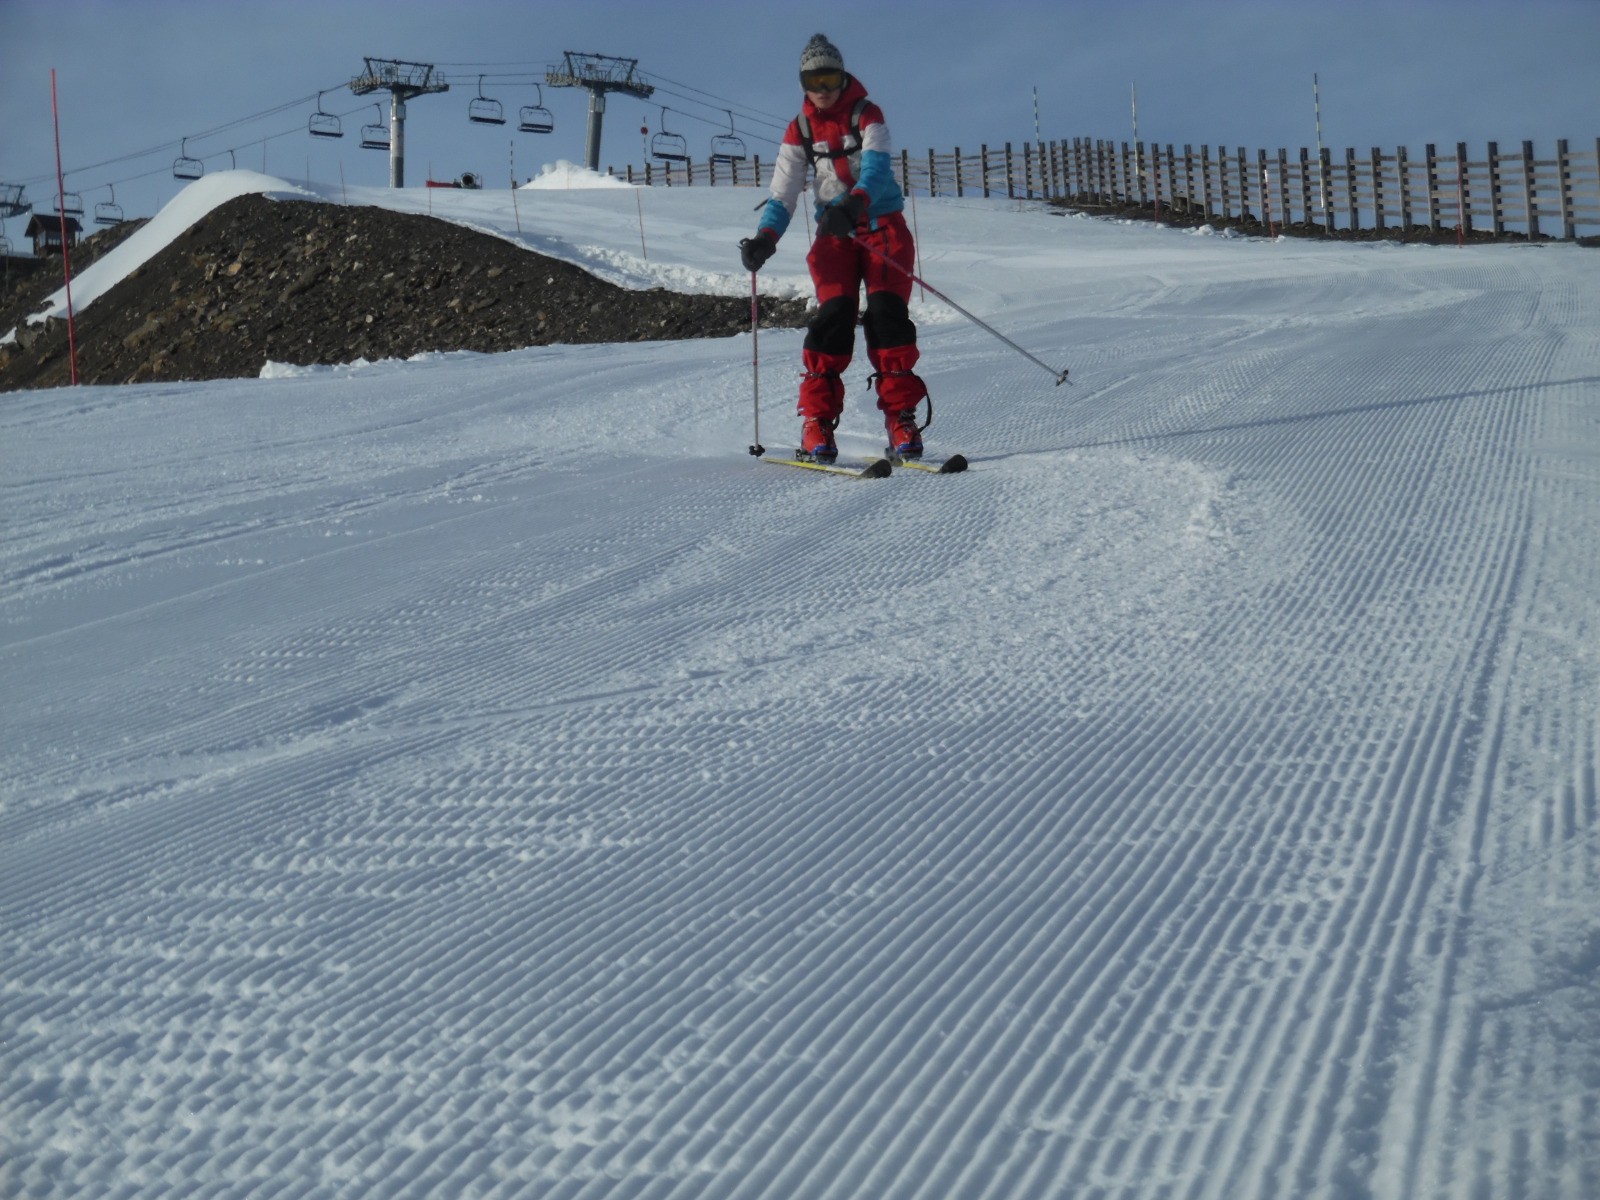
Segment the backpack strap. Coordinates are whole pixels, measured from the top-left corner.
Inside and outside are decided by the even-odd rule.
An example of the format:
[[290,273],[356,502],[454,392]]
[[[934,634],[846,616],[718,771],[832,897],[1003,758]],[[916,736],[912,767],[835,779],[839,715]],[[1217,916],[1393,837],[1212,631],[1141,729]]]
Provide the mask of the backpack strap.
[[[862,114],[870,99],[863,95],[855,103],[851,112],[849,129],[853,144],[826,152],[829,158],[846,158],[860,150],[862,145],[861,122]],[[801,145],[806,155],[808,164],[814,169],[822,153],[817,150],[808,115],[802,112],[796,120],[801,139]]]

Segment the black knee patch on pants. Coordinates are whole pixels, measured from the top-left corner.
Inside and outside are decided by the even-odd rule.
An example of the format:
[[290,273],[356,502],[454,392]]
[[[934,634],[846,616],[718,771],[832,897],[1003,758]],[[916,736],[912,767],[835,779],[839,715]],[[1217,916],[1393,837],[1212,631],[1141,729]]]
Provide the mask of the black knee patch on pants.
[[907,303],[898,296],[888,292],[869,293],[863,325],[867,345],[872,349],[888,348],[914,344],[916,340],[916,327],[909,316]]
[[854,346],[856,307],[850,297],[837,297],[824,303],[809,324],[804,344],[805,349],[833,355],[850,356]]

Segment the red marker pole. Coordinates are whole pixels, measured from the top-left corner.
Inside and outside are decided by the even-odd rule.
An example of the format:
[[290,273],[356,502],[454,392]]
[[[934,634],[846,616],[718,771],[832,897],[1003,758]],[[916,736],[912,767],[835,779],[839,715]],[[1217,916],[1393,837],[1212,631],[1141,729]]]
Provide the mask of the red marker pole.
[[56,70],[51,68],[52,109],[55,134],[55,142],[58,183],[58,212],[61,230],[61,245],[67,302],[70,370],[71,383],[75,386],[79,381],[75,343],[75,321],[71,291],[71,274],[67,217],[64,204],[64,178],[61,166],[59,125],[56,84]]

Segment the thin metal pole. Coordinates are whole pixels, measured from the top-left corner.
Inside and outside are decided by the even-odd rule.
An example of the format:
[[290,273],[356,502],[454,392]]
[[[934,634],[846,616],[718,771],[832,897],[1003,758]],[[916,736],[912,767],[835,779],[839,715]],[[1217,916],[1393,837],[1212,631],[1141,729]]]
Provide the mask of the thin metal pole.
[[1324,233],[1332,233],[1332,218],[1329,210],[1328,183],[1327,173],[1322,154],[1323,146],[1320,107],[1320,88],[1318,74],[1314,72],[1313,79],[1315,127],[1320,181],[1319,188],[1321,204],[1324,220]]
[[64,178],[61,166],[59,123],[59,112],[57,102],[56,70],[51,68],[52,111],[54,124],[57,173],[58,181],[58,214],[60,218],[61,246],[67,306],[67,320],[69,343],[70,379],[73,386],[77,385],[79,381],[75,339],[75,317],[72,298],[70,256],[67,216],[64,201]]
[[1067,381],[1069,370],[1051,367],[960,305],[917,275],[865,242],[858,243],[875,257],[892,266],[978,326],[982,328],[1052,376],[1057,386]]
[[756,272],[751,271],[751,324],[753,379],[754,439],[748,449],[750,454],[758,457],[764,454],[764,447],[761,443],[759,430],[760,414],[759,315],[759,302],[757,286]]
[[510,143],[509,158],[510,182],[516,228],[519,234],[522,232],[520,222],[520,210],[518,200],[518,189],[514,158],[514,149],[515,143],[513,139]]

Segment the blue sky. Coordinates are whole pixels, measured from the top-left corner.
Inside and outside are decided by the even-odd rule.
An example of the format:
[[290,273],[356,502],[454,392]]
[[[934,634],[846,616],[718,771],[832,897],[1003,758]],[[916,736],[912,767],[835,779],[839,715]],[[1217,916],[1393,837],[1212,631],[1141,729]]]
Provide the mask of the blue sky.
[[[653,104],[612,96],[606,117],[602,165],[644,162],[643,126],[683,133],[697,158],[731,119],[751,152],[769,156],[782,124],[798,105],[798,52],[813,31],[827,32],[885,110],[897,144],[918,153],[1034,140],[1034,88],[1043,137],[1131,137],[1130,88],[1138,84],[1140,135],[1147,141],[1272,148],[1315,144],[1311,76],[1320,76],[1324,144],[1345,147],[1534,141],[1546,150],[1561,136],[1580,142],[1600,137],[1600,0],[1212,0],[1031,0],[1025,3],[693,3],[380,2],[0,0],[0,182],[23,182],[41,210],[55,193],[49,70],[57,71],[66,184],[91,206],[112,194],[130,216],[151,214],[182,186],[170,174],[181,141],[213,171],[233,163],[285,177],[386,184],[387,157],[356,145],[360,125],[378,120],[378,110],[345,87],[369,55],[439,63],[453,90],[413,102],[408,129],[408,183],[478,172],[492,185],[527,177],[555,159],[583,160],[587,93],[543,88],[557,128],[544,136],[469,123],[466,110],[479,85],[511,113],[539,98],[531,83],[567,49],[635,58],[659,88]],[[312,139],[305,128],[320,88],[326,110],[346,114],[343,140]]]

